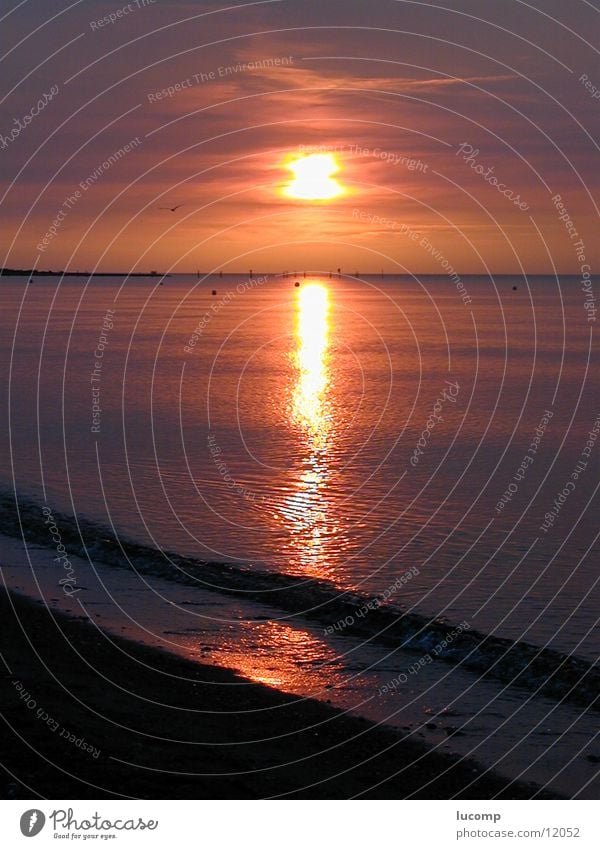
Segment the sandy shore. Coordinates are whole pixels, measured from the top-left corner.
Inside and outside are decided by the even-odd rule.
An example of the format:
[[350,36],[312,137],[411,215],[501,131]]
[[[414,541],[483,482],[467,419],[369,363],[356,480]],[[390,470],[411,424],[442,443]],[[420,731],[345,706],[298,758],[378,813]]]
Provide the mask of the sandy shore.
[[283,796],[302,798],[347,798],[359,795],[375,798],[530,798],[536,791],[535,786],[512,784],[468,762],[429,752],[421,743],[405,740],[394,730],[378,727],[362,719],[346,716],[328,705],[283,694],[265,686],[247,682],[225,669],[185,661],[170,654],[105,634],[88,621],[48,612],[42,605],[2,589],[0,597],[2,672],[1,708],[6,729],[0,738],[0,791],[5,798],[122,798],[260,798]]

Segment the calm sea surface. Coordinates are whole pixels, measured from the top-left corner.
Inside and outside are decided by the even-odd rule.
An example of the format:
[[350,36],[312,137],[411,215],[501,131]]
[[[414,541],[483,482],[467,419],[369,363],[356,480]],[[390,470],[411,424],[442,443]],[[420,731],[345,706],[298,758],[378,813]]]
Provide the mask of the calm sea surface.
[[[467,623],[482,631],[554,647],[596,660],[600,648],[597,527],[600,442],[600,373],[579,281],[575,278],[464,278],[462,294],[447,278],[255,277],[191,278],[85,278],[3,278],[1,282],[0,344],[3,366],[1,473],[3,488],[44,500],[57,509],[97,520],[141,541],[201,558],[287,572],[387,596],[393,604]],[[399,587],[395,581],[413,567],[419,572]]]

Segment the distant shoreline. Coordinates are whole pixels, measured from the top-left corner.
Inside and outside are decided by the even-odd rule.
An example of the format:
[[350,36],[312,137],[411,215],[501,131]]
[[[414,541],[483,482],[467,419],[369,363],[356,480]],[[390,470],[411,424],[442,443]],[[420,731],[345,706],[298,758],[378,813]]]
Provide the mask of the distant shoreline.
[[[93,277],[166,278],[174,276],[201,278],[247,276],[256,278],[262,276],[293,278],[329,277],[336,279],[348,277],[353,278],[395,278],[432,277],[447,278],[446,274],[427,272],[402,273],[396,274],[392,272],[370,271],[361,272],[357,274],[346,271],[299,271],[295,272],[285,271],[249,271],[222,272],[218,271],[186,272],[174,272],[166,273],[154,271],[146,272],[98,272],[1,268],[0,277],[7,276],[82,277]],[[578,279],[581,275],[577,273],[548,271],[525,274],[521,272],[507,273],[461,273],[460,277],[465,279],[487,277],[494,279],[505,278],[526,278],[553,277]],[[591,279],[599,279],[600,275],[592,274]]]
[[129,273],[117,272],[93,272],[40,270],[30,269],[16,269],[2,268],[0,271],[0,277],[5,276],[57,276],[61,277],[65,276],[90,277],[121,277],[125,276],[132,277],[168,277],[172,275],[164,273],[154,271],[148,272],[133,272]]

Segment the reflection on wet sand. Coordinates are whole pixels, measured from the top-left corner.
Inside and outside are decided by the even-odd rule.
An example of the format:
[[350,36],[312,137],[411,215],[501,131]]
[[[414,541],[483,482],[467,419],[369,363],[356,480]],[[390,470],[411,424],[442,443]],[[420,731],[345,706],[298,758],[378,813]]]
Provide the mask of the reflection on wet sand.
[[344,669],[333,648],[317,638],[313,630],[309,630],[296,623],[292,625],[270,620],[239,623],[238,627],[241,632],[239,640],[232,639],[224,646],[216,646],[210,657],[211,662],[234,669],[245,677],[285,691],[320,697],[333,683],[343,687]]

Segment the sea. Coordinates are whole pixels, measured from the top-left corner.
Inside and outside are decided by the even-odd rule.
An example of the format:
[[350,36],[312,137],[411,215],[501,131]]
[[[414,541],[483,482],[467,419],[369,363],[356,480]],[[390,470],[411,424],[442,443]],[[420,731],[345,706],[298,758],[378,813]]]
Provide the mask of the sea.
[[[318,698],[511,776],[583,798],[598,794],[598,680],[600,401],[594,294],[600,283],[567,276],[413,276],[352,273],[277,273],[1,278],[0,344],[2,363],[0,489],[9,516],[0,548],[4,584],[68,612],[92,617],[101,627],[200,661],[228,666],[248,678],[305,698]],[[544,684],[535,663],[544,661],[557,687]],[[411,623],[404,639],[394,621]]]

